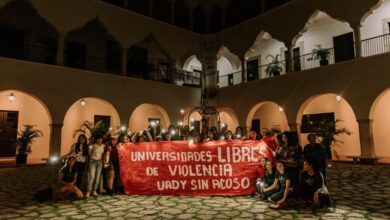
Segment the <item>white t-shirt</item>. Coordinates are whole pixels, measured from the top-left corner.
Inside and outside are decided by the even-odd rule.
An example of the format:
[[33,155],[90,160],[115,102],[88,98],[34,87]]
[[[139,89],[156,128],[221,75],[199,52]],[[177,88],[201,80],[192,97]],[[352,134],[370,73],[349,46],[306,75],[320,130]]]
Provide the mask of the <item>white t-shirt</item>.
[[96,160],[102,160],[102,157],[104,152],[105,146],[104,144],[100,145],[95,144],[90,146],[91,149],[90,153],[91,151],[91,159]]

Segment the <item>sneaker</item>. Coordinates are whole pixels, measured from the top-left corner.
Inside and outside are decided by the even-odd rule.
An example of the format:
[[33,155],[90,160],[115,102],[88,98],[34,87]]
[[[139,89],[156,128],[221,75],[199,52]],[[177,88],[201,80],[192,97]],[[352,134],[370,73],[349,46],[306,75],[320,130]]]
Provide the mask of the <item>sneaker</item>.
[[84,197],[86,198],[90,198],[90,192],[87,192]]
[[92,194],[92,196],[98,196],[99,194],[95,191],[93,191]]

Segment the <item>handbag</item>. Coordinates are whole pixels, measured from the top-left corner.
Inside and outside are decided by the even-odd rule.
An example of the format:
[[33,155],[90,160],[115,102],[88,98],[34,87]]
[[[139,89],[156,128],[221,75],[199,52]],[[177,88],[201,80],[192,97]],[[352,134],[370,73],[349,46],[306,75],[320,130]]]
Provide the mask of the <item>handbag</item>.
[[333,207],[333,203],[330,197],[329,191],[324,182],[324,178],[322,173],[320,172],[319,172],[322,179],[322,187],[318,190],[317,191],[319,195],[320,206],[328,208],[329,207]]

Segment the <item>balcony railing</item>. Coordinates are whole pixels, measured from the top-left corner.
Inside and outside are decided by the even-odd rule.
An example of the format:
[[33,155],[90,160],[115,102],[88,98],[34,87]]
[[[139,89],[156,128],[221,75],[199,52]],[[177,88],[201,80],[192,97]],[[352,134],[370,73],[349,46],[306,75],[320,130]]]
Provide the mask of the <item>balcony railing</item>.
[[388,34],[387,34],[371,38],[367,39],[361,41],[361,45],[362,55],[364,57],[376,55],[390,52],[390,33]]
[[[316,68],[327,65],[331,65],[340,62],[353,59],[357,56],[357,41],[352,43],[338,46],[334,48],[329,48],[321,50],[321,53],[311,53],[302,55],[298,57],[293,57],[292,64],[292,72],[294,72]],[[361,56],[365,57],[388,53],[390,52],[390,33],[387,34],[371,38],[360,41],[361,52]],[[256,73],[256,68],[253,70],[248,69],[246,71],[247,81],[251,81],[249,76],[252,75],[254,76],[252,80],[255,80],[268,77],[269,75],[266,70],[270,65],[273,65],[273,62],[262,66],[259,66]],[[219,77],[219,81],[228,81],[225,79],[231,75],[236,75],[236,72]],[[242,83],[234,81],[234,84],[228,83],[223,84],[223,86],[227,86]],[[282,73],[286,72],[286,61],[279,61],[284,63],[283,64],[284,71]],[[254,73],[250,73],[251,70]]]
[[176,77],[175,83],[178,85],[180,85],[192,87],[201,87],[201,72],[195,71],[192,72],[180,69],[176,69]]

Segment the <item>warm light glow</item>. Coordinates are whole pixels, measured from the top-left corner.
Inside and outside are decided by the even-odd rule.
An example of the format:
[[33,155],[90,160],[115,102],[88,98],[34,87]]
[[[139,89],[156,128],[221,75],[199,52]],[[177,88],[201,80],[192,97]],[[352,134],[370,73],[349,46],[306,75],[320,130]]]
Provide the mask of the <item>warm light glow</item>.
[[183,122],[179,121],[181,122],[178,122],[178,124],[179,126],[183,126]]
[[154,127],[156,126],[156,122],[155,121],[151,121],[150,124],[153,128]]
[[121,126],[121,130],[124,131],[126,130],[126,126]]
[[109,129],[111,132],[112,128],[112,127],[110,127]]
[[194,118],[191,118],[190,121],[193,122],[194,122]]
[[10,93],[9,97],[8,95],[8,100],[11,102],[15,101],[16,97],[13,93]]
[[180,112],[183,116],[184,113],[184,109],[181,109]]
[[86,104],[86,101],[83,99],[80,100],[80,105],[83,106],[87,105]]
[[285,110],[283,108],[279,106],[278,109],[281,113],[282,112]]
[[192,139],[190,139],[189,142],[189,144],[194,144],[194,140]]
[[223,123],[221,125],[222,128],[226,127],[226,125],[227,124]]
[[57,163],[59,160],[60,159],[56,156],[51,156],[49,159],[50,163]]
[[166,133],[166,131],[167,130],[163,129],[162,128],[161,133]]
[[341,96],[339,95],[336,96],[336,101],[339,101],[337,102],[341,101]]
[[174,131],[173,129],[170,133],[171,135],[175,135],[176,133],[175,129]]

